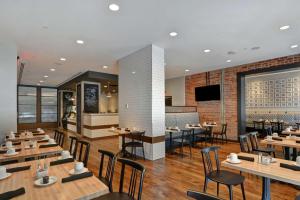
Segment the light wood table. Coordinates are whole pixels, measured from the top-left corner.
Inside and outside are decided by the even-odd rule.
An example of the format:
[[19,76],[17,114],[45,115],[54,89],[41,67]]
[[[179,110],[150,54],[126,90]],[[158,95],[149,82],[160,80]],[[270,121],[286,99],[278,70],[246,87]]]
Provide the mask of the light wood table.
[[[24,187],[26,192],[24,195],[19,196],[13,199],[20,200],[32,200],[59,200],[82,199],[86,200],[95,198],[108,193],[109,191],[108,187],[103,183],[95,176],[73,181],[65,183],[61,183],[62,178],[69,177],[69,170],[73,169],[74,163],[68,163],[49,167],[48,176],[56,176],[58,179],[56,183],[52,185],[45,187],[38,187],[34,185],[34,182],[36,174],[37,165],[37,161],[30,161],[26,162],[15,164],[6,165],[7,168],[11,168],[15,167],[31,165],[31,169],[23,171],[17,172],[12,173],[12,176],[6,179],[1,180],[0,189],[0,193],[2,193]],[[48,164],[51,161],[58,159],[55,157],[39,160],[42,165],[42,167],[45,160]]]
[[292,131],[287,131],[283,130],[282,133],[282,134],[289,135],[293,135],[300,136],[300,130]]
[[[36,148],[26,149],[25,147],[27,144],[27,142],[22,142],[21,145],[15,145],[14,148],[16,149],[20,149],[21,147],[21,151],[18,152],[18,154],[9,156],[4,154],[0,154],[0,162],[12,160],[17,160],[20,162],[26,161],[25,160],[25,158],[32,157],[37,157],[50,155],[54,155],[62,152],[63,149],[59,146],[44,148],[39,148],[40,145],[48,144],[46,143],[38,143]],[[2,150],[5,148],[1,148]]]
[[45,134],[43,135],[33,135],[31,136],[19,135],[19,137],[15,137],[14,139],[8,138],[6,138],[6,141],[10,141],[15,142],[19,141],[32,140],[38,140],[43,139]]
[[290,164],[291,165],[295,164],[295,162],[276,158],[277,163],[273,163],[269,165],[265,165],[257,163],[258,156],[256,155],[245,153],[239,153],[238,155],[250,157],[254,157],[254,162],[247,161],[243,160],[240,164],[233,164],[229,163],[226,161],[222,161],[222,166],[223,166],[240,171],[260,176],[263,178],[262,197],[263,200],[269,200],[271,199],[270,190],[270,179],[272,179],[288,183],[295,185],[300,186],[300,171],[296,171],[280,167],[280,163]]

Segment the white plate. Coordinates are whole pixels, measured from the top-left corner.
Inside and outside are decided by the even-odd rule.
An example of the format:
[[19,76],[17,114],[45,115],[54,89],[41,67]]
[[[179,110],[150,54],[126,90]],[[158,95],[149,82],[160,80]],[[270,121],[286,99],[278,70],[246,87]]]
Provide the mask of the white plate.
[[71,175],[74,175],[83,173],[88,172],[88,169],[87,168],[83,168],[81,171],[75,172],[75,170],[73,169],[69,171],[70,176]]
[[44,186],[48,186],[53,184],[57,182],[57,177],[53,176],[49,176],[49,182],[47,184],[43,184],[43,182],[42,184],[43,178],[37,179],[39,180],[34,181],[34,185],[43,187]]
[[272,140],[265,139],[266,142],[274,142],[276,140],[270,139]]
[[17,152],[9,154],[5,153],[4,156],[13,156],[19,154],[19,152]]
[[69,156],[68,158],[62,158],[62,156],[60,156],[59,155],[58,160],[62,160],[66,159],[73,158],[73,156]]
[[29,146],[25,146],[25,149],[34,149],[35,147],[36,146],[31,147]]
[[300,167],[300,164],[297,164],[295,161],[294,165]]
[[1,180],[5,179],[11,176],[13,174],[11,173],[6,173],[6,175],[2,177],[0,177],[0,181]]
[[235,161],[229,160],[231,159],[226,159],[226,161],[232,164],[237,164],[241,163],[241,160],[239,159]]

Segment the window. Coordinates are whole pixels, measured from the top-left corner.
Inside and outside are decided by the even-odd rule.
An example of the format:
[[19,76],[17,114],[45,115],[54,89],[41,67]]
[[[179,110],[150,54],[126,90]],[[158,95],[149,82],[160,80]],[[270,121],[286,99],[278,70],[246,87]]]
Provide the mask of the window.
[[41,88],[41,122],[57,122],[57,89],[47,88]]
[[36,114],[37,92],[37,89],[34,87],[30,87],[20,86],[18,89],[18,117],[19,123],[36,123],[37,119]]

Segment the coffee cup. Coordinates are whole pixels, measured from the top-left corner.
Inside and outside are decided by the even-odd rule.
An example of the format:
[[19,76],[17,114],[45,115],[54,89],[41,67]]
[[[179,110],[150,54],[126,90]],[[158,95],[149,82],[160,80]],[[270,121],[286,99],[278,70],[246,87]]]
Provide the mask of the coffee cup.
[[45,140],[49,140],[50,136],[49,138],[49,135],[45,135],[44,138]]
[[274,137],[278,137],[278,133],[275,132],[271,135]]
[[13,146],[12,141],[7,141],[5,145],[6,145],[7,148],[12,148]]
[[83,170],[84,166],[83,162],[76,162],[74,166],[74,168],[75,172],[79,172]]
[[53,139],[49,139],[48,142],[50,144],[55,144],[55,140]]
[[6,167],[2,166],[0,166],[0,178],[2,178],[6,176],[7,172],[6,171]]
[[230,153],[229,156],[226,157],[231,161],[237,161],[238,159],[238,157],[236,153]]
[[14,133],[10,133],[9,138],[11,139],[15,139],[15,134]]
[[7,150],[7,154],[14,154],[15,153],[15,149],[14,148],[10,148]]
[[272,140],[272,136],[268,135],[267,138],[267,140],[270,140],[268,141]]
[[297,156],[296,160],[296,164],[300,166],[300,156]]
[[62,159],[65,159],[70,157],[70,152],[65,150],[61,152],[61,155]]
[[286,128],[286,131],[289,132],[292,130],[290,128]]

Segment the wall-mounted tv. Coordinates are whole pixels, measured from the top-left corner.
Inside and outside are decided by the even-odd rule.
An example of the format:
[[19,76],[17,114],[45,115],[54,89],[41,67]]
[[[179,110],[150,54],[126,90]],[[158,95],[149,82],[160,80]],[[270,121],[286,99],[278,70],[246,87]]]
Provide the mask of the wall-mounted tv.
[[198,101],[205,101],[220,100],[220,85],[210,85],[208,86],[200,87],[196,87],[195,90],[195,100]]

